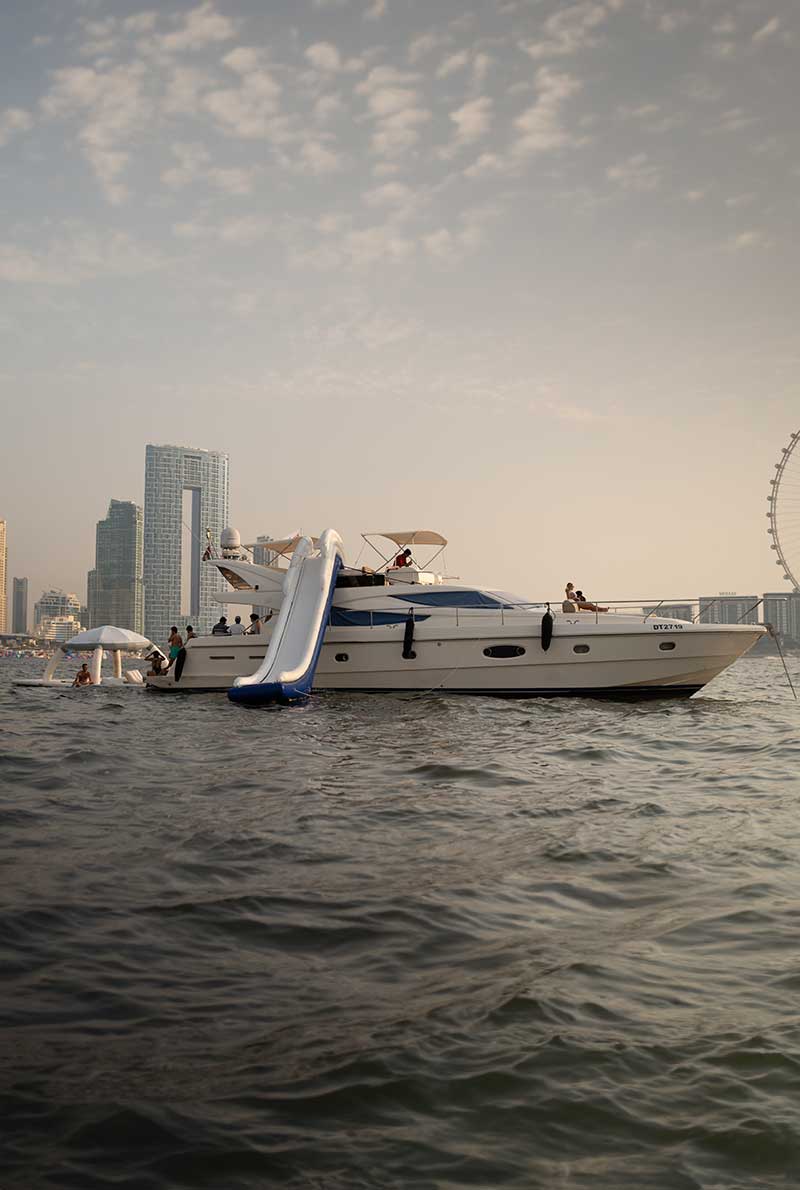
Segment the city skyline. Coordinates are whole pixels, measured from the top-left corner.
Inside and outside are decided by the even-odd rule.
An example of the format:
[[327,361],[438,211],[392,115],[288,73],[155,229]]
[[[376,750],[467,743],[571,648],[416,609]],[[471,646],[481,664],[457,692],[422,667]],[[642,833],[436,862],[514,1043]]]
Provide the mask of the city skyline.
[[[91,564],[93,526],[111,494],[142,504],[140,444],[178,440],[226,451],[235,463],[230,507],[243,538],[334,526],[355,558],[362,530],[426,525],[449,537],[448,568],[468,579],[540,597],[557,596],[569,578],[598,597],[675,597],[697,588],[769,589],[781,583],[766,533],[766,496],[782,446],[798,425],[795,309],[798,295],[796,70],[800,15],[792,0],[537,1],[294,0],[175,3],[163,12],[125,0],[92,4],[33,0],[6,12],[0,58],[6,85],[0,120],[4,231],[0,239],[0,315],[7,345],[0,374],[5,410],[0,455],[0,514],[10,521],[11,572],[28,574],[34,591],[56,582],[77,590]],[[68,522],[52,514],[67,492]]]

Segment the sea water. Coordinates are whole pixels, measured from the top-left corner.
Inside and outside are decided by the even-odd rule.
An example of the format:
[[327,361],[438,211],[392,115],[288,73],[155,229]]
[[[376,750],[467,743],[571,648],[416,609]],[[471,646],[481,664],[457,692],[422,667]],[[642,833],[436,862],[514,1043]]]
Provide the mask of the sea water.
[[32,671],[20,661],[0,663],[0,1186],[5,1190],[53,1188],[141,1190],[295,1188],[675,1188],[796,1187],[800,1180],[800,719],[777,658],[744,659],[692,701],[637,703],[567,700],[510,702],[483,698],[325,695],[290,710],[233,706],[223,695],[160,695],[143,691],[13,689],[9,681]]

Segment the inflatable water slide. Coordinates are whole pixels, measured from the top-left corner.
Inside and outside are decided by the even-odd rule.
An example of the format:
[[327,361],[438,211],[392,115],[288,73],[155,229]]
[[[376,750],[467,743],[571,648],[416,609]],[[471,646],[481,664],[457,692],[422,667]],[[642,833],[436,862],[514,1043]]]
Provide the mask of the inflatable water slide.
[[343,561],[343,543],[338,533],[328,528],[320,538],[316,549],[309,538],[303,538],[294,551],[284,582],[283,600],[263,662],[251,676],[237,678],[227,696],[234,702],[253,704],[284,703],[300,699],[310,694],[330,611],[336,580]]

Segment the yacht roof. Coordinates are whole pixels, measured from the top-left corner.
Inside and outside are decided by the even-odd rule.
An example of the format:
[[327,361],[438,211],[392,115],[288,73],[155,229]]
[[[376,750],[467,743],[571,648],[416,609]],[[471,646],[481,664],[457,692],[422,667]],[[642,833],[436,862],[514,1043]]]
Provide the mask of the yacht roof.
[[[247,543],[245,548],[252,549],[257,546],[263,548],[268,551],[284,556],[292,553],[303,538],[302,534],[297,534],[292,537],[284,539]],[[318,537],[309,536],[313,546],[316,547],[319,541]],[[216,561],[222,560],[220,559],[213,559]]]
[[384,531],[376,531],[371,533],[363,534],[364,537],[379,536],[391,540],[399,547],[414,545],[427,545],[443,547],[447,545],[447,539],[435,531],[424,529],[388,532]]

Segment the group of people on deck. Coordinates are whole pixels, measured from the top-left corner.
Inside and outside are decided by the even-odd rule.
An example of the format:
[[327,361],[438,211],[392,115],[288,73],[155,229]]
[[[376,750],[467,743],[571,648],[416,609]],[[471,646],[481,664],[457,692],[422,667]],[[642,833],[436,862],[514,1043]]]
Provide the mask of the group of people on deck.
[[608,611],[608,607],[601,607],[587,599],[584,595],[582,591],[575,588],[573,582],[568,582],[565,589],[565,598],[562,604],[562,612],[588,611],[604,613]]
[[[185,639],[175,625],[171,627],[168,639],[168,658],[159,649],[155,649],[146,659],[152,664],[147,677],[166,675],[173,666],[185,644],[198,636],[192,625],[186,625]],[[250,614],[250,623],[246,628],[241,622],[241,617],[237,615],[230,626],[224,614],[213,626],[212,635],[260,634],[262,630],[262,620],[256,612]]]

